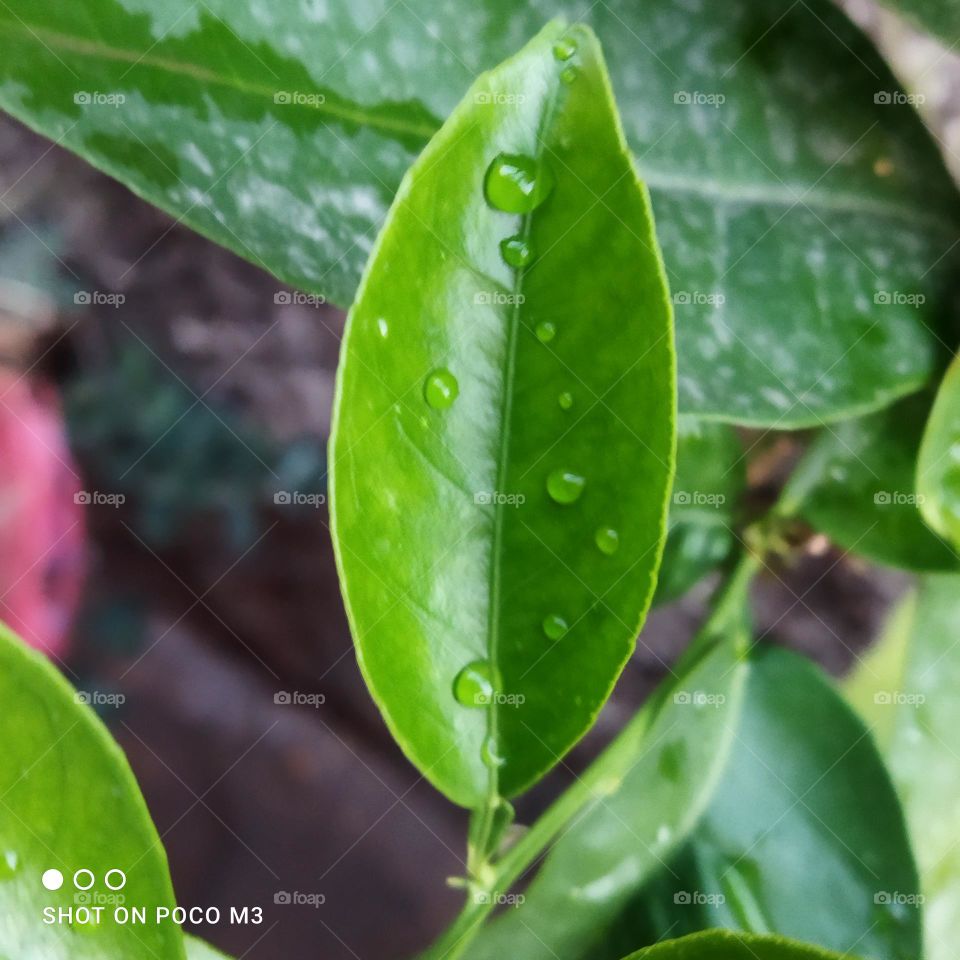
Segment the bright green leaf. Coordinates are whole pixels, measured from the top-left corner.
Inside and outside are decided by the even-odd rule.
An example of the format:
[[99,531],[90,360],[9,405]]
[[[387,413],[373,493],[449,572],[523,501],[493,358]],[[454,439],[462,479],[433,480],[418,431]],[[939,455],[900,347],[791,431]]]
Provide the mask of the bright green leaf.
[[[435,785],[460,804],[477,806],[492,775],[505,797],[519,792],[546,771],[588,729],[633,647],[659,562],[672,465],[674,384],[671,321],[647,200],[620,135],[598,43],[587,28],[571,28],[578,52],[566,62],[552,52],[566,28],[553,23],[513,59],[480,78],[410,172],[391,212],[350,316],[341,361],[331,451],[331,496],[341,579],[364,676],[400,744]],[[516,235],[533,253],[527,268],[510,268],[501,253],[501,242]],[[550,191],[529,214],[506,213],[485,200],[485,191],[503,206],[523,206],[541,190]]]
[[906,400],[879,414],[825,428],[807,456],[814,459],[810,472],[816,479],[806,492],[802,506],[803,517],[845,549],[883,564],[919,571],[940,571],[958,568],[957,553],[926,526],[918,510],[915,477],[920,437],[929,407],[929,397],[917,396]]
[[[174,907],[165,853],[125,758],[90,708],[80,704],[73,690],[45,659],[28,649],[0,626],[0,701],[3,705],[0,766],[0,956],[18,960],[104,960],[122,957],[149,957],[158,960],[184,960],[181,930],[174,923],[118,924],[112,918],[113,896],[106,884],[108,870],[122,870],[127,879],[119,894],[127,907],[144,907],[151,918],[158,907]],[[75,908],[84,904],[104,907],[100,924],[44,923],[44,908]],[[96,880],[88,893],[80,895],[73,882],[77,870],[89,870]],[[40,878],[49,870],[59,871],[64,881],[58,890],[46,889]],[[120,884],[120,874],[110,874],[110,884]],[[83,873],[81,886],[89,881]]]
[[894,615],[884,636],[846,683],[848,694],[876,731],[905,809],[910,834],[920,869],[927,960],[952,960],[956,953],[956,935],[960,925],[960,811],[960,707],[956,696],[960,683],[960,647],[957,642],[960,619],[960,575],[945,575],[924,577],[917,594],[909,597]]
[[864,726],[814,665],[791,653],[771,647],[755,658],[739,727],[721,783],[686,849],[623,914],[618,932],[621,947],[711,927],[780,934],[843,952],[855,945],[857,953],[875,960],[898,960],[921,955],[921,916],[918,881],[898,799],[879,755]]
[[653,603],[663,603],[678,597],[727,558],[735,541],[734,526],[738,501],[746,486],[745,457],[735,432],[729,425],[701,421],[685,415],[678,417],[677,468],[670,505],[668,533]]
[[841,955],[824,951],[814,946],[772,936],[759,936],[720,930],[711,930],[678,939],[667,940],[633,954],[624,960],[853,960],[853,955],[845,952]]
[[201,940],[189,936],[185,936],[184,940],[187,954],[187,960],[230,960],[227,956],[216,950]]
[[939,389],[925,430],[917,464],[916,488],[923,517],[934,530],[960,549],[960,358],[956,358],[951,366]]
[[750,638],[744,622],[730,622],[727,633],[718,643],[712,634],[705,635],[670,680],[643,709],[650,721],[621,753],[618,767],[610,769],[608,789],[598,792],[595,800],[556,843],[534,880],[524,892],[525,902],[505,912],[482,932],[466,953],[467,960],[496,960],[506,955],[527,960],[547,960],[618,956],[609,938],[611,927],[644,883],[659,871],[696,824],[722,772],[738,720],[747,665],[744,653]]
[[230,1],[150,0],[8,0],[0,5],[0,106],[100,167],[193,227],[305,290],[348,304],[400,177],[478,73],[507,57],[554,15],[586,16],[605,46],[630,145],[652,190],[679,320],[681,410],[739,422],[795,428],[874,409],[922,385],[935,367],[935,339],[928,328],[942,310],[944,285],[957,273],[957,198],[937,151],[909,104],[894,102],[897,84],[871,45],[829,0],[785,5],[778,0],[690,4],[682,0],[580,4],[531,0],[404,0],[333,0],[320,4],[240,4]]

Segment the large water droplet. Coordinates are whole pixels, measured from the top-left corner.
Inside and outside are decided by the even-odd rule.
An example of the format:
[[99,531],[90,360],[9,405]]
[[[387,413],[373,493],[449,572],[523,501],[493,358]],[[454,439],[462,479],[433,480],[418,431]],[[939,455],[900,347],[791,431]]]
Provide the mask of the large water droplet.
[[572,394],[565,390],[558,395],[558,403],[562,410],[568,410],[572,408],[574,400]]
[[551,321],[542,321],[536,325],[535,332],[538,339],[543,343],[548,343],[554,339],[556,335],[556,327]]
[[560,504],[572,504],[581,496],[586,482],[584,477],[564,469],[557,469],[550,474],[547,479],[547,490],[551,498]]
[[528,242],[518,235],[500,241],[501,256],[507,264],[517,269],[525,267],[532,260],[532,251]]
[[459,385],[457,379],[450,371],[443,368],[437,368],[427,377],[424,388],[424,394],[427,404],[436,409],[445,409],[450,407],[457,398],[459,391]]
[[485,660],[475,660],[462,669],[457,675],[454,681],[453,688],[454,698],[462,705],[468,707],[484,707],[490,703],[494,692],[494,673],[491,664]]
[[495,208],[510,213],[529,213],[543,202],[552,190],[554,183],[553,173],[546,163],[525,155],[503,153],[496,156],[489,166],[485,176],[484,191],[488,203]]
[[610,556],[617,552],[619,545],[619,534],[614,528],[606,527],[600,527],[595,533],[594,541],[597,547],[604,554]]
[[555,58],[561,61],[567,61],[573,56],[577,49],[577,44],[575,39],[571,37],[564,37],[557,41],[553,47],[553,51]]
[[545,635],[550,639],[555,641],[561,639],[565,634],[569,628],[567,621],[562,617],[556,614],[550,614],[543,619],[542,624],[542,628]]
[[506,763],[505,759],[498,751],[497,744],[493,737],[489,736],[485,738],[481,748],[481,759],[485,766],[491,769],[495,769],[501,767]]

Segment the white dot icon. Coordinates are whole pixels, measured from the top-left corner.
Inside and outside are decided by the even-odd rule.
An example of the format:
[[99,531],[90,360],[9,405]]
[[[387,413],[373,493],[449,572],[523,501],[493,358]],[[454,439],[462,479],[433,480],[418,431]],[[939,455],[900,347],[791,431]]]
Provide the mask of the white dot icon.
[[43,873],[41,878],[42,884],[47,890],[54,891],[60,889],[63,883],[64,878],[62,872],[56,869],[48,869]]

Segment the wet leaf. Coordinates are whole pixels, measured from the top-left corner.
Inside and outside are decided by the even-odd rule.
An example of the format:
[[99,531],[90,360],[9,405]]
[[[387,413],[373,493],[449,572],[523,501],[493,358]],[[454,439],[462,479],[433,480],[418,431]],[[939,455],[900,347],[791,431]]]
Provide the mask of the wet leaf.
[[630,955],[626,960],[853,960],[853,955],[845,951],[842,955],[821,950],[814,946],[778,937],[736,933],[723,930],[712,930],[677,939],[671,939]]
[[939,389],[925,430],[917,464],[916,488],[921,513],[931,528],[960,550],[960,359],[955,359]]

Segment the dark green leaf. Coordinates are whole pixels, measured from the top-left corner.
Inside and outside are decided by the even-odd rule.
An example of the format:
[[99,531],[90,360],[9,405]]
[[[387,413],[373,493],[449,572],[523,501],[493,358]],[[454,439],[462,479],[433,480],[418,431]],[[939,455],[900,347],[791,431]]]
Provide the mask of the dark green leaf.
[[917,594],[908,598],[897,611],[884,637],[846,683],[847,693],[877,735],[903,803],[921,875],[927,960],[951,960],[956,954],[956,937],[960,924],[960,808],[956,802],[960,791],[960,708],[956,694],[960,686],[960,647],[957,642],[960,619],[960,575],[924,577]]
[[[333,512],[342,584],[364,674],[399,743],[436,786],[461,805],[477,806],[491,776],[505,796],[516,794],[550,768],[591,724],[630,652],[649,600],[659,559],[672,469],[674,383],[671,321],[647,201],[620,135],[599,47],[589,29],[572,27],[573,57],[559,60],[552,48],[565,37],[563,25],[552,24],[515,57],[479,80],[409,173],[381,235],[348,323],[340,370],[331,451]],[[501,256],[501,242],[515,235],[531,248],[532,262],[513,270]],[[530,214],[506,213],[484,199],[517,208],[548,187],[550,193]],[[463,672],[476,662],[490,677]],[[481,760],[494,752],[503,766]]]
[[899,803],[881,759],[865,728],[814,665],[785,650],[764,650],[753,665],[739,729],[722,781],[686,850],[621,917],[620,945],[641,943],[698,929],[721,926],[756,933],[777,933],[843,952],[855,946],[857,953],[875,960],[900,960],[921,954],[921,912],[917,877]]
[[916,487],[922,515],[930,527],[960,550],[960,357],[953,362],[938,391],[924,434],[917,465]]
[[633,954],[624,960],[845,960],[852,960],[852,954],[845,952],[841,955],[824,951],[814,946],[771,936],[758,936],[719,930],[712,930],[673,940],[668,940]]
[[643,884],[662,867],[692,829],[709,800],[725,762],[738,718],[746,669],[745,652],[749,637],[744,623],[730,623],[727,636],[711,647],[711,636],[704,636],[688,661],[644,708],[650,723],[639,731],[634,745],[622,753],[619,768],[610,770],[609,785],[555,844],[537,876],[524,893],[525,903],[508,910],[483,931],[465,955],[470,960],[496,960],[506,955],[527,960],[549,960],[615,956],[607,938],[612,924]]
[[678,418],[677,469],[670,506],[668,533],[653,603],[664,603],[678,597],[726,559],[735,541],[734,524],[738,500],[745,488],[745,458],[735,431],[727,425],[701,421],[684,414]]
[[[0,770],[0,956],[18,960],[103,960],[126,957],[184,960],[183,937],[175,923],[117,924],[112,917],[115,896],[106,884],[109,870],[123,870],[127,881],[119,892],[124,906],[145,908],[151,918],[158,907],[174,907],[165,854],[125,758],[89,707],[81,705],[73,690],[44,658],[28,650],[4,628],[0,627],[0,701],[3,705]],[[44,923],[44,908],[70,908],[103,905],[100,924]],[[79,892],[73,882],[77,870],[90,870],[96,880],[88,893]],[[58,890],[47,890],[40,880],[47,870],[59,870],[64,881]],[[110,884],[118,885],[120,876],[111,873]],[[80,885],[88,884],[88,875],[81,875]]]
[[[729,420],[794,428],[877,408],[922,385],[933,371],[936,340],[927,328],[941,308],[943,284],[957,272],[957,200],[938,153],[909,105],[893,102],[898,86],[870,44],[828,0],[785,5],[779,0],[744,0],[691,6],[686,0],[617,1],[590,6],[586,17],[605,45],[629,140],[653,195],[679,318],[681,410]],[[115,0],[8,0],[0,6],[0,105],[202,232],[302,288],[348,304],[400,176],[478,74],[506,58],[555,14],[583,15],[582,5],[524,0],[465,0],[439,5],[433,0],[332,0],[322,3],[253,5],[221,0],[121,4]]]
[[926,526],[918,510],[915,477],[920,438],[929,408],[929,397],[912,397],[879,414],[826,428],[807,456],[816,459],[816,468],[810,471],[817,479],[806,493],[801,513],[809,522],[847,550],[880,563],[917,571],[957,569],[957,553]]

